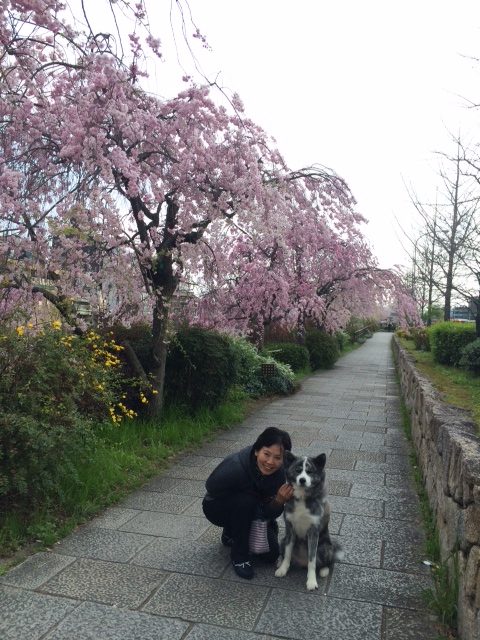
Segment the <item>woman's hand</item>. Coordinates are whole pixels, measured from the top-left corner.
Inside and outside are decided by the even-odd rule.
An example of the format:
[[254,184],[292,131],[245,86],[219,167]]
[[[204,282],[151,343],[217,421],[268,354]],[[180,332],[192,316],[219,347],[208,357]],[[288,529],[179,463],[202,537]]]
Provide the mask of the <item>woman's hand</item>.
[[277,506],[283,506],[285,503],[290,501],[293,497],[293,487],[287,483],[282,485],[279,489],[277,493],[274,501]]

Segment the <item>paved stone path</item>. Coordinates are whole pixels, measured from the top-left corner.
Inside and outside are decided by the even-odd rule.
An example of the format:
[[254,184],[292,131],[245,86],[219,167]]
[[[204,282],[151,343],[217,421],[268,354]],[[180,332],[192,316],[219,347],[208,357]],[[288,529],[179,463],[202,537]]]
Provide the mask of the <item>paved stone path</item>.
[[[53,552],[37,553],[0,578],[0,640],[266,640],[271,639],[322,640],[432,640],[438,637],[432,617],[423,610],[421,592],[430,585],[429,569],[421,562],[423,538],[418,502],[410,476],[407,442],[402,432],[400,404],[390,346],[391,334],[379,333],[355,351],[342,358],[332,371],[320,372],[305,380],[299,393],[264,406],[242,424],[188,455],[181,455],[168,471],[56,545]],[[295,454],[327,453],[327,482],[332,508],[331,533],[342,542],[346,556],[329,577],[319,581],[319,591],[306,592],[306,570],[292,569],[285,578],[274,578],[274,568],[254,562],[255,578],[248,582],[237,577],[229,564],[229,550],[220,545],[220,530],[206,522],[201,507],[205,479],[217,463],[226,455],[252,442],[267,425],[278,425],[291,433]]]

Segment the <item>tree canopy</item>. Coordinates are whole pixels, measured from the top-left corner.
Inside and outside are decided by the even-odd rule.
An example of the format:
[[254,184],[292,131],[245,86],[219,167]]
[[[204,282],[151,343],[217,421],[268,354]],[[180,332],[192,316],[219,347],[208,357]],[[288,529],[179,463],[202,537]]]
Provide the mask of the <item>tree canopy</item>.
[[214,103],[211,87],[190,83],[173,99],[162,99],[143,88],[145,52],[161,56],[160,43],[149,30],[143,5],[103,0],[114,15],[120,9],[131,16],[131,34],[121,42],[117,36],[92,31],[86,12],[70,26],[62,3],[51,0],[4,0],[0,23],[0,148],[1,271],[0,310],[3,317],[17,321],[19,314],[34,315],[41,299],[47,299],[77,333],[85,329],[81,311],[88,304],[97,323],[129,322],[148,317],[152,324],[152,389],[156,390],[151,410],[161,410],[169,315],[173,297],[183,282],[195,296],[186,308],[190,321],[243,333],[259,330],[275,318],[293,322],[301,334],[309,317],[329,331],[343,326],[351,314],[368,311],[381,300],[392,299],[415,322],[415,307],[396,274],[380,270],[359,227],[364,220],[355,210],[355,201],[344,179],[320,165],[296,170],[289,169],[270,136],[246,116],[239,96],[231,96],[231,109]]

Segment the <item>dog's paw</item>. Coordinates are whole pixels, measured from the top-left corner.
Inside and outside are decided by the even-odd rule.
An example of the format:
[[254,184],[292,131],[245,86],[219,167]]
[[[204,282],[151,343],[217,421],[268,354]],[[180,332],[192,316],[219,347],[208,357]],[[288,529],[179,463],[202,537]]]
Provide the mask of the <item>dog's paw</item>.
[[323,578],[327,577],[329,574],[329,567],[324,567],[320,569],[319,574],[320,577]]
[[289,567],[282,563],[275,572],[275,577],[283,577],[287,575],[288,569]]
[[309,578],[307,581],[306,586],[307,590],[312,591],[313,591],[316,589],[318,589],[318,584],[316,579],[315,578],[311,579]]

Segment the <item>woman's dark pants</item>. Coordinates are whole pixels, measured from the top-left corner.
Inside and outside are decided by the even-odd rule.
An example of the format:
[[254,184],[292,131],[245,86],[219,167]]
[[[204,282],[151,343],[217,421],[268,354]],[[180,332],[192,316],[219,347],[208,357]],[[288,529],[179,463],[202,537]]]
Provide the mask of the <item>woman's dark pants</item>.
[[[233,539],[233,543],[231,551],[231,558],[234,563],[242,563],[249,560],[249,536],[251,524],[258,504],[258,497],[244,492],[239,492],[224,498],[203,501],[203,510],[206,517],[212,524],[224,528],[227,536]],[[273,562],[279,557],[279,546],[276,526],[267,526],[267,532],[270,551],[257,556],[267,562]]]

